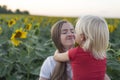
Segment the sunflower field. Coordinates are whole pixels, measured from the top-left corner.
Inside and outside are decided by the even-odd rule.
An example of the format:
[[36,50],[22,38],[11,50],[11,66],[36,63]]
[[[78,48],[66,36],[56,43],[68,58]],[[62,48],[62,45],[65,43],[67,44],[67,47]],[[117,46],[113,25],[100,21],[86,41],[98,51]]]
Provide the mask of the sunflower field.
[[[77,18],[69,17],[52,17],[42,16],[22,15],[10,15],[0,14],[0,80],[38,80],[39,78],[39,74],[41,66],[44,60],[49,56],[54,54],[55,48],[50,36],[50,30],[53,24],[59,20],[64,19],[68,20],[70,22],[75,26],[75,25]],[[112,80],[120,80],[120,19],[118,18],[106,18],[106,22],[107,21],[110,33],[110,44],[108,49],[107,50],[107,73],[111,79]]]

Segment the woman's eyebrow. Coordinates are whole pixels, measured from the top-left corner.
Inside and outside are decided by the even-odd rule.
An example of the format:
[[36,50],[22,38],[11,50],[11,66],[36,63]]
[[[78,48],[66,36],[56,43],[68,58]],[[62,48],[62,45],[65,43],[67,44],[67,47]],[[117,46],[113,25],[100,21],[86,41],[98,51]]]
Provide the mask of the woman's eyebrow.
[[71,28],[71,30],[74,30],[74,28]]
[[[63,29],[60,31],[68,31],[69,29]],[[74,28],[72,28],[69,30],[74,30]]]
[[60,31],[67,31],[69,29],[63,29]]
[[74,28],[73,28],[69,30],[74,30]]

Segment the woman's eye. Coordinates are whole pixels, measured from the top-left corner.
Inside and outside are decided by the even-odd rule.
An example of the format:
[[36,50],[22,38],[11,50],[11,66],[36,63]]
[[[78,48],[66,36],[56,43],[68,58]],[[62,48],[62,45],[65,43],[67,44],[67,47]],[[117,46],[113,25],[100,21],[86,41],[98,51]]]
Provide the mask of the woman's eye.
[[74,33],[74,31],[71,32]]
[[63,34],[67,34],[68,31],[66,30],[64,30],[60,33]]
[[63,32],[60,34],[66,34],[68,32]]
[[73,30],[71,30],[71,33],[75,33],[75,31]]

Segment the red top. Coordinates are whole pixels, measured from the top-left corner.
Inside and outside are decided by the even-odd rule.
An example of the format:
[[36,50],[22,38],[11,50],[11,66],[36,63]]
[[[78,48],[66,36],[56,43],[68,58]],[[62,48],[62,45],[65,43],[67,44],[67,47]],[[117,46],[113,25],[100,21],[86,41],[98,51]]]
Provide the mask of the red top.
[[76,48],[70,49],[68,53],[69,54],[69,58],[71,63],[73,74],[73,80],[104,80],[104,78],[106,70],[106,58],[102,60],[98,60],[93,57],[90,52],[87,52],[82,49],[83,48],[77,47]]

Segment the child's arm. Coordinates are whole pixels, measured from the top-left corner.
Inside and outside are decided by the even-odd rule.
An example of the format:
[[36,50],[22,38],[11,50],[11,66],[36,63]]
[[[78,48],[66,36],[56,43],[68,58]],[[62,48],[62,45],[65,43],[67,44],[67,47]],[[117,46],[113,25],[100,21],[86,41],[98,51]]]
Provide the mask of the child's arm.
[[63,53],[59,53],[57,49],[54,55],[54,58],[56,61],[65,62],[69,61],[68,51]]
[[112,80],[110,78],[106,73],[104,79],[105,80]]

